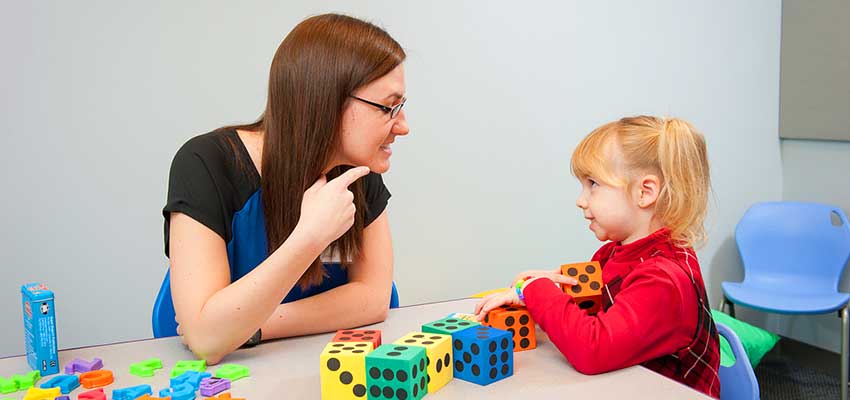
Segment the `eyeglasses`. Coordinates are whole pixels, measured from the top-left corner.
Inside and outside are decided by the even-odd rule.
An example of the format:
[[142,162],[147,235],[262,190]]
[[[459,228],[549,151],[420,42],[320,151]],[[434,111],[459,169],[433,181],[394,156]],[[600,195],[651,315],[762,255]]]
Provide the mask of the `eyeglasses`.
[[377,103],[367,100],[350,94],[350,97],[370,105],[374,107],[379,109],[384,112],[390,114],[391,119],[395,118],[401,110],[407,100],[404,96],[399,103],[392,107],[390,107]]

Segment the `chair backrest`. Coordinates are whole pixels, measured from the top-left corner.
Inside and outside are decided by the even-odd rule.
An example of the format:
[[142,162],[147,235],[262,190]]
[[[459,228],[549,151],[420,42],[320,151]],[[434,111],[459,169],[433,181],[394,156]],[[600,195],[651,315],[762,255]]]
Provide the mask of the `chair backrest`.
[[735,364],[728,367],[720,366],[719,373],[721,387],[720,400],[758,400],[760,395],[759,392],[759,385],[744,349],[737,335],[729,328],[721,323],[715,322],[718,330],[718,333],[727,340],[735,357]]
[[748,284],[770,287],[779,279],[792,277],[798,283],[794,289],[800,292],[828,293],[837,291],[842,272],[850,257],[850,228],[846,214],[838,207],[815,203],[791,202],[763,202],[752,205],[738,223],[735,232],[735,237],[745,270],[744,281]]
[[[170,285],[170,270],[167,271],[155,300],[152,312],[152,328],[154,338],[158,338],[176,336],[177,324],[175,318],[175,312],[172,300]],[[391,295],[389,308],[399,308],[399,295],[394,281],[392,282]]]

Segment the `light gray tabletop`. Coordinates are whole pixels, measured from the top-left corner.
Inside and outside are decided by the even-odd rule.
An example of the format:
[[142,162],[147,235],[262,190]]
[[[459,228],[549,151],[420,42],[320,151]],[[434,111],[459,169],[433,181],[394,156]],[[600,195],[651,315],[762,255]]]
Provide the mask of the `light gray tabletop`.
[[[538,349],[515,353],[515,371],[513,376],[486,386],[455,379],[437,392],[427,394],[428,399],[506,398],[533,398],[546,399],[566,397],[576,399],[586,398],[601,399],[710,399],[701,393],[642,367],[632,367],[613,372],[591,376],[578,373],[548,340],[545,334],[537,329]],[[320,399],[319,356],[333,333],[266,342],[252,349],[242,349],[226,357],[223,363],[236,363],[250,368],[251,376],[234,382],[231,390],[232,396],[251,400],[270,399]],[[105,388],[108,395],[114,389],[144,384],[150,384],[156,396],[160,389],[168,387],[170,371],[176,361],[193,359],[192,353],[176,338],[146,340],[60,351],[60,367],[78,357],[89,361],[96,357],[103,360],[104,368],[113,371],[117,381]],[[386,321],[368,328],[381,330],[383,343],[390,343],[412,331],[419,331],[422,324],[442,318],[453,312],[472,312],[476,299],[466,299],[398,308],[390,311]],[[164,367],[151,378],[139,378],[128,373],[130,365],[154,357],[162,359]],[[0,358],[0,378],[29,372],[25,357]],[[10,398],[20,400],[26,392],[21,391],[8,395],[0,395],[0,399]],[[72,399],[87,389],[81,387],[71,393]],[[211,366],[206,370],[213,373],[217,367]]]

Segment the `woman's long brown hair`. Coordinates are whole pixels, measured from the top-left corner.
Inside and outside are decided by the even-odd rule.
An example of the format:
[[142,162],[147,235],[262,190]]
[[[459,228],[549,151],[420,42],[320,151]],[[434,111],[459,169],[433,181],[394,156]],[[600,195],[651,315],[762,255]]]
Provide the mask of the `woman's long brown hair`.
[[[370,23],[348,16],[336,14],[325,14],[305,19],[290,32],[277,49],[270,68],[268,100],[265,111],[255,123],[226,128],[265,132],[262,159],[261,187],[269,254],[277,249],[291,234],[299,221],[303,193],[321,176],[339,143],[342,114],[351,94],[359,88],[387,74],[403,62],[406,54],[399,44],[384,30]],[[331,244],[330,250],[338,254],[344,267],[358,257],[361,248],[366,206],[362,179],[350,186],[357,211],[353,227]],[[317,258],[298,281],[302,288],[320,284],[326,275],[322,262]],[[339,166],[328,172],[328,181],[336,177],[349,167]]]

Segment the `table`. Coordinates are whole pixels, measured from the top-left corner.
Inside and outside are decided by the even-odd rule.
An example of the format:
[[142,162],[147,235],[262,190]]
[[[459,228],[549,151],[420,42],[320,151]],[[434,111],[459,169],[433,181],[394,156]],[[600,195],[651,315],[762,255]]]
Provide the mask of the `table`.
[[[425,397],[430,400],[480,398],[495,399],[537,398],[542,399],[566,397],[574,399],[590,398],[599,399],[707,399],[711,398],[695,390],[640,366],[593,376],[578,373],[548,340],[545,333],[537,329],[538,348],[534,350],[514,353],[515,371],[513,376],[486,386],[455,379],[436,393],[430,393]],[[265,342],[254,348],[238,350],[225,358],[223,363],[233,363],[250,367],[251,377],[232,382],[232,396],[251,400],[280,399],[320,399],[319,354],[334,334],[329,333]],[[143,340],[59,351],[59,360],[62,368],[76,357],[90,361],[95,357],[103,359],[104,369],[112,370],[117,381],[105,388],[108,395],[114,389],[144,384],[152,385],[155,397],[161,389],[168,387],[170,370],[178,360],[189,360],[195,358],[177,337]],[[446,317],[453,312],[471,312],[477,299],[456,300],[403,307],[390,310],[386,321],[367,327],[382,330],[383,343],[389,343],[413,331],[419,331],[422,324]],[[129,365],[154,357],[162,359],[164,367],[151,378],[141,378],[129,374]],[[30,372],[24,356],[0,359],[0,378]],[[0,398],[22,399],[25,392],[20,391]],[[72,399],[87,389],[81,387],[72,392]],[[214,372],[216,367],[211,365],[206,371]]]

